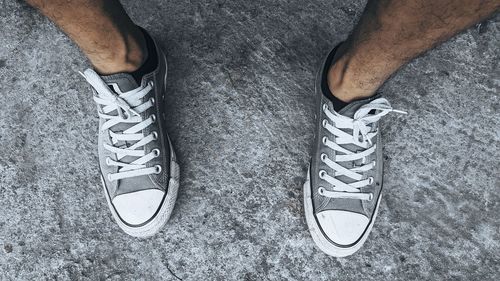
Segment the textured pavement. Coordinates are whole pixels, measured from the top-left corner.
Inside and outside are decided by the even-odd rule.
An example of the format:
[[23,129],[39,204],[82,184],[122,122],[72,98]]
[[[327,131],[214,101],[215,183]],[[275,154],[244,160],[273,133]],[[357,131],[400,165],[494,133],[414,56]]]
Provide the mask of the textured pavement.
[[181,185],[179,197],[171,220],[160,234],[145,240],[131,238],[120,231],[108,210],[98,176],[97,153],[97,116],[89,88],[77,72],[88,66],[82,54],[54,25],[21,2],[3,0],[0,7],[0,280],[384,280],[500,280],[500,93],[500,16],[470,29],[403,68],[381,90],[395,108],[408,111],[409,115],[390,114],[383,125],[386,157],[384,195],[375,227],[364,247],[352,257],[338,259],[326,256],[316,248],[308,232],[303,212],[302,191],[313,133],[313,79],[319,63],[332,46],[346,37],[363,8],[364,1],[319,0],[191,1],[124,1],[126,8],[137,22],[151,31],[168,53],[170,70],[167,108],[170,134],[180,159]]

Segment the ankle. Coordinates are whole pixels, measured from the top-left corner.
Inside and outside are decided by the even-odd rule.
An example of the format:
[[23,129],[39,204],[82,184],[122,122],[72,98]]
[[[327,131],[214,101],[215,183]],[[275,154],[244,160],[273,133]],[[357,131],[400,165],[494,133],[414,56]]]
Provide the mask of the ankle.
[[105,52],[99,53],[96,52],[89,56],[90,61],[97,72],[103,75],[107,75],[115,73],[126,72],[134,72],[143,64],[147,57],[147,49],[144,36],[140,30],[136,32],[124,35],[117,40],[113,40],[113,44],[111,48],[106,48]]
[[[374,95],[379,86],[379,84],[370,80],[370,78],[363,78],[361,73],[356,73],[355,68],[352,63],[352,59],[350,55],[346,53],[341,53],[329,70],[327,77],[328,86],[332,94],[338,99],[346,103],[359,99],[367,98]],[[343,51],[341,48],[339,51]]]

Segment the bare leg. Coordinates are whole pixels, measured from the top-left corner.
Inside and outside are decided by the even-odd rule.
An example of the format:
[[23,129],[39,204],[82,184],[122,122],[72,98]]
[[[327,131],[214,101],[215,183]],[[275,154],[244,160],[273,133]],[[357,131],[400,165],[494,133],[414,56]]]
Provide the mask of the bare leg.
[[394,0],[369,0],[361,19],[348,39],[340,48],[336,61],[328,73],[328,84],[331,91],[338,99],[347,102],[357,99],[372,96],[379,87],[397,70],[403,65],[420,54],[432,48],[436,45],[448,39],[460,31],[482,20],[496,12],[500,6],[499,0],[410,0],[406,1]]
[[82,50],[99,73],[105,75],[120,72],[133,72],[139,68],[147,55],[144,37],[141,31],[128,16],[118,0],[26,0],[29,4],[35,7],[59,26]]

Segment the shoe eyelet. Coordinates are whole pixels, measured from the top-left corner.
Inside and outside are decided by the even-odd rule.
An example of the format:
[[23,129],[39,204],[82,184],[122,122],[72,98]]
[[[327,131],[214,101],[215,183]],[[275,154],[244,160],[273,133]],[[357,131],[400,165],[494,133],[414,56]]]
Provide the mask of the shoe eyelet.
[[108,181],[112,182],[113,181],[111,175],[112,174],[107,174],[107,177]]
[[326,145],[326,144],[328,140],[328,139],[326,136],[322,138],[322,143]]
[[155,174],[160,174],[162,170],[161,166],[160,165],[156,165],[154,166],[155,168]]
[[325,189],[323,187],[319,187],[318,190],[318,194],[323,195],[324,195]]
[[154,131],[150,134],[152,134],[154,140],[157,140],[158,138],[158,133],[155,131]]
[[323,128],[326,128],[327,124],[327,120],[325,119],[323,119],[322,124]]
[[328,108],[327,104],[323,104],[322,108],[325,112]]
[[374,180],[374,178],[373,177],[369,177],[368,179],[368,183],[369,185],[373,184]]
[[149,84],[152,88],[154,85],[154,81],[150,81]]
[[319,172],[319,176],[321,179],[325,179],[324,178],[326,175],[326,171],[322,170],[320,170]]
[[149,117],[151,118],[153,123],[156,122],[156,116],[157,115],[153,114]]
[[155,104],[155,100],[152,96],[150,99],[150,101],[152,104],[153,106]]
[[373,197],[373,193],[370,193],[370,197],[369,195],[368,201],[372,201],[374,196]]
[[375,166],[376,166],[376,161],[374,161],[376,160],[372,161],[372,165]]
[[152,150],[154,156],[156,157],[160,156],[160,150],[156,148]]
[[111,159],[110,157],[106,157],[105,161],[106,165],[108,165],[109,167]]
[[324,162],[326,161],[327,157],[327,155],[323,153],[320,155],[320,159]]

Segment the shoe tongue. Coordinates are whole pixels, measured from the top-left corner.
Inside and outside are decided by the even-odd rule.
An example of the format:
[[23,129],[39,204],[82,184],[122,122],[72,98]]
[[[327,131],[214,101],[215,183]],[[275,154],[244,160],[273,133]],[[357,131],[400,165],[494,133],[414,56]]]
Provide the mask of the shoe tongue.
[[[141,176],[127,178],[119,180],[119,188],[116,194],[117,195],[125,194],[142,190],[152,189],[156,188],[154,184],[149,179],[147,175]],[[130,91],[139,87],[138,83],[135,80],[132,75],[125,73],[114,74],[100,77],[107,83],[111,90],[115,90],[111,85],[115,83],[121,93]],[[123,131],[133,126],[135,124],[120,123],[110,128],[112,131],[117,132]],[[137,159],[139,157],[126,156],[119,161],[130,163]],[[122,141],[115,145],[121,147],[128,147],[134,144],[131,142],[122,142]]]
[[364,99],[356,100],[350,103],[340,110],[338,113],[344,116],[351,117],[349,118],[354,118],[355,113],[364,105],[380,97],[379,93],[377,95]]
[[[120,93],[119,94],[130,91],[139,87],[139,86],[133,76],[127,73],[119,73],[115,74],[107,75],[101,77],[105,83],[109,86],[111,90],[115,91],[114,84],[119,89]],[[115,132],[123,131],[133,126],[133,124],[124,123],[120,123],[110,128]]]
[[114,84],[116,84],[121,92],[123,93],[138,88],[139,86],[133,76],[127,73],[118,73],[116,74],[107,75],[105,76],[101,76],[104,81],[105,82],[109,85]]
[[[367,104],[375,99],[380,97],[380,93],[374,96],[366,99],[356,100],[348,104],[338,112],[339,114],[347,117],[354,118],[355,113],[364,105]],[[356,151],[360,149],[359,147],[353,144],[343,144],[339,146],[351,151]],[[343,175],[336,178],[348,184],[356,181],[355,180]],[[352,169],[354,163],[349,161],[344,162],[339,162],[339,166],[340,165],[348,169]],[[351,129],[339,129],[349,134],[353,134]],[[362,162],[358,160],[355,164],[360,165]],[[334,105],[330,105],[332,109]]]
[[[139,86],[133,76],[127,73],[118,73],[116,74],[106,75],[101,77],[105,83],[109,86],[111,90],[115,91],[114,84],[121,93],[117,93],[119,94],[130,91],[139,87]],[[136,124],[130,123],[118,123],[110,128],[113,132],[118,133],[122,132],[126,130],[135,125]],[[116,144],[113,144],[117,147],[127,147],[131,146],[135,142],[129,142],[121,141]],[[138,157],[126,156],[120,161],[126,162],[130,162],[134,161]],[[116,114],[116,111],[113,111],[113,114]]]

